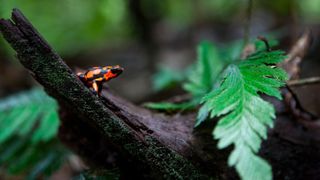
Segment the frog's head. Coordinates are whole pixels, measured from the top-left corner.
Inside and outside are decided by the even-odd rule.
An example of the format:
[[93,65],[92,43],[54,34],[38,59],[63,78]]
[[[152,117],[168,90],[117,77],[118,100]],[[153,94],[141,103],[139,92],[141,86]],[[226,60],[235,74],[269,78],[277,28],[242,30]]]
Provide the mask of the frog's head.
[[124,68],[123,68],[118,65],[114,66],[112,66],[110,70],[112,74],[113,74],[117,76],[121,74],[123,72]]
[[118,65],[114,66],[108,66],[106,67],[108,71],[105,75],[105,79],[108,80],[116,77],[120,75],[124,70],[124,68],[123,68]]

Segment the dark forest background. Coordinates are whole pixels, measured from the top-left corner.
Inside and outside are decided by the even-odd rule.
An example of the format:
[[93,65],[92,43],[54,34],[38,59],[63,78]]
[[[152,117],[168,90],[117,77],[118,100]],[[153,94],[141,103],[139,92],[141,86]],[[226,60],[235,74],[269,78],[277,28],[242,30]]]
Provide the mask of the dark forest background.
[[[246,36],[254,38],[260,35],[271,37],[279,40],[279,47],[287,51],[307,27],[312,30],[312,44],[302,64],[301,77],[319,76],[320,58],[318,51],[320,44],[320,0],[272,0],[258,1],[252,0],[251,6],[248,0],[136,0],[93,0],[89,1],[81,0],[0,0],[0,17],[8,19],[13,8],[19,8],[46,39],[64,59],[66,63],[76,71],[94,66],[120,65],[126,69],[121,76],[106,85],[114,92],[125,98],[138,104],[149,101],[161,101],[183,92],[179,84],[188,74],[188,68],[195,62],[197,45],[203,40],[209,41],[220,47],[239,42]],[[34,141],[25,140],[17,130],[19,125],[14,126],[6,135],[0,135],[0,179],[20,179],[36,177],[39,173],[43,173],[54,178],[71,177],[86,168],[82,161],[75,155],[62,147],[55,137],[56,131],[46,134],[46,129],[56,129],[58,125],[52,116],[48,124],[43,126],[42,132],[38,132],[37,138],[32,135]],[[0,37],[0,97],[4,100],[0,102],[0,118],[6,114],[8,110],[2,107],[26,103],[30,108],[35,101],[30,97],[30,91],[41,98],[46,97],[37,89],[38,85],[24,68],[18,62],[13,51],[4,40]],[[293,88],[304,107],[316,115],[320,116],[320,96],[316,96],[320,90],[320,85],[312,85],[307,88],[301,87]],[[44,147],[60,149],[53,157],[59,161],[55,167],[50,170],[46,169],[50,163],[51,151],[47,150],[39,157],[33,159],[27,158],[39,149]],[[0,123],[0,131],[11,125]],[[24,95],[32,100],[24,102],[20,97]],[[56,103],[48,104],[48,109],[56,108]],[[20,149],[15,149],[17,142],[21,142]],[[32,127],[29,134],[36,132]],[[111,172],[112,176],[116,176],[117,172]],[[6,97],[11,96],[11,103]],[[26,111],[37,111],[36,108]],[[17,110],[16,115],[22,113]],[[24,119],[20,117],[22,125]],[[25,157],[19,157],[25,153]]]

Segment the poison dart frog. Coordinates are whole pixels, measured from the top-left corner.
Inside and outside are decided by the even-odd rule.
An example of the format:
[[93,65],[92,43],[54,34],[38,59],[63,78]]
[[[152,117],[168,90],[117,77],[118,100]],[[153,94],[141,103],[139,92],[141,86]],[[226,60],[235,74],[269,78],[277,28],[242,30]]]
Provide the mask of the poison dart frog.
[[118,65],[114,66],[96,67],[93,67],[84,72],[80,73],[77,73],[77,75],[82,82],[89,88],[92,88],[96,94],[97,92],[98,96],[100,96],[102,88],[102,84],[118,76],[123,72],[124,68],[123,68]]

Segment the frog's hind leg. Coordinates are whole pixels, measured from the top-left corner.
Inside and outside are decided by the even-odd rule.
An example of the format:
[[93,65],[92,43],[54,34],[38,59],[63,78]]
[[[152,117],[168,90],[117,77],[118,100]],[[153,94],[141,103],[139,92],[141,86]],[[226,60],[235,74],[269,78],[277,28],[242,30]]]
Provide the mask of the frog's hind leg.
[[80,72],[78,73],[77,74],[78,78],[83,82],[85,82],[85,74]]

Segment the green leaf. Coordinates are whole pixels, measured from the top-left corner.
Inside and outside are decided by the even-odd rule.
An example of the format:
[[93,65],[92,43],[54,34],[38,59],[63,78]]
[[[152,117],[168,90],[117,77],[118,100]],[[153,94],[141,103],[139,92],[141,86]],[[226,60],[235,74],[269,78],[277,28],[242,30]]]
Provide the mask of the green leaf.
[[212,89],[215,82],[217,80],[220,73],[223,68],[223,62],[221,57],[220,57],[218,49],[213,45],[207,42],[202,42],[198,48],[198,58],[196,66],[195,66],[193,71],[189,74],[188,82],[184,84],[184,89],[190,93],[195,97],[197,98],[201,97],[207,93]]
[[8,162],[17,154],[19,154],[22,149],[27,148],[25,147],[26,141],[26,139],[22,139],[15,141],[11,141],[7,143],[5,143],[5,150],[4,148],[0,148],[0,165],[4,164],[4,163]]
[[65,161],[67,153],[60,147],[54,146],[55,150],[46,149],[46,150],[41,157],[41,159],[39,159],[34,163],[36,163],[32,168],[30,173],[29,174],[27,179],[29,180],[38,179],[36,178],[42,175],[40,174],[51,174],[61,166]]
[[[145,106],[152,109],[161,110],[171,111],[180,110],[185,110],[194,108],[199,103],[201,98],[207,93],[211,91],[216,81],[217,81],[225,63],[220,56],[218,49],[213,45],[208,42],[202,42],[198,48],[198,57],[197,64],[190,69],[186,70],[183,76],[182,76],[171,70],[163,69],[159,75],[158,73],[155,83],[157,89],[161,89],[165,87],[169,87],[172,83],[184,80],[185,76],[189,77],[188,78],[187,82],[183,84],[183,88],[188,92],[194,96],[189,102],[177,104],[169,103],[146,103]],[[202,118],[203,120],[208,116],[204,115],[209,113],[208,112],[204,112]]]
[[[244,45],[244,44],[243,40],[237,40],[230,43],[223,45],[221,49],[220,47],[221,55],[221,56],[225,57],[226,60],[224,61],[232,62],[238,60],[239,60],[240,57],[243,51]],[[251,41],[250,39],[250,44],[254,44],[256,51],[264,51],[266,50],[266,46],[264,42],[260,40],[258,40],[252,39]],[[278,41],[274,39],[275,38],[271,35],[270,35],[265,36],[267,37],[269,45],[271,48],[278,45]]]
[[195,127],[199,126],[202,122],[206,120],[209,114],[209,108],[205,105],[203,105],[200,109],[197,116],[197,120],[195,124]]
[[[260,41],[255,41],[254,44],[256,48],[256,51],[262,51],[267,50],[266,47],[265,43],[263,41],[259,40]],[[276,46],[280,43],[279,42],[271,37],[266,38],[268,39],[269,46],[272,47]]]
[[56,109],[50,109],[42,118],[42,120],[39,127],[37,128],[32,137],[32,141],[33,143],[37,143],[41,141],[47,141],[52,139],[56,135],[58,128],[59,124],[59,120],[58,115],[56,111]]
[[30,112],[26,109],[22,107],[18,107],[14,109],[9,113],[8,113],[7,117],[2,117],[2,119],[0,121],[1,132],[0,133],[0,143],[4,142],[5,141],[13,135],[23,123],[30,114]]
[[195,107],[197,103],[193,102],[189,101],[191,102],[187,102],[178,104],[166,102],[154,103],[145,103],[144,106],[151,109],[160,110],[171,111],[182,110],[186,110],[191,109]]
[[57,105],[56,101],[47,95],[42,89],[34,88],[34,89],[13,95],[4,99],[0,100],[0,166],[6,170],[9,174],[29,173],[28,176],[32,179],[36,179],[40,176],[49,175],[53,169],[57,169],[62,162],[62,158],[64,158],[67,153],[65,149],[61,148],[56,136],[59,123],[59,118],[57,112]]
[[223,57],[226,57],[227,61],[230,62],[234,61],[239,59],[243,50],[243,44],[244,46],[243,40],[238,40],[230,43],[228,43],[224,45],[220,48],[221,54]]
[[42,155],[38,153],[36,153],[37,151],[34,146],[28,146],[21,155],[15,159],[14,163],[9,164],[9,168],[8,168],[10,173],[12,174],[16,174],[23,171],[23,169],[24,169],[28,168],[29,164],[40,156]]
[[176,70],[166,67],[160,67],[158,72],[154,75],[153,80],[153,88],[155,91],[159,91],[163,90],[168,89],[174,86],[183,80],[184,80],[184,72],[180,72]]
[[233,144],[234,148],[229,158],[228,165],[234,166],[242,179],[255,180],[255,179],[268,180],[272,178],[272,173],[270,165],[264,160],[257,156],[262,140],[267,138],[267,127],[272,128],[275,115],[275,111],[272,105],[261,98],[258,93],[262,93],[282,99],[279,88],[284,85],[283,81],[287,79],[286,72],[271,65],[280,62],[285,58],[284,52],[280,51],[264,52],[260,51],[250,56],[245,60],[235,65],[231,65],[227,68],[219,87],[213,90],[202,99],[203,105],[200,110],[196,124],[197,126],[206,119],[200,118],[204,112],[209,112],[211,118],[220,117],[220,118],[213,132],[214,138],[219,140],[218,145],[220,149],[225,148]]
[[[18,135],[23,136],[31,132],[38,120],[40,123],[40,127],[36,129],[36,133],[34,135],[34,139],[42,140],[47,140],[51,138],[55,135],[59,121],[57,113],[57,104],[53,99],[46,95],[44,91],[38,88],[36,88],[30,91],[24,92],[8,97],[4,99],[0,100],[0,114],[1,112],[0,121],[0,143],[4,142],[13,136]],[[39,131],[43,132],[42,135]],[[40,133],[38,136],[38,132]]]

